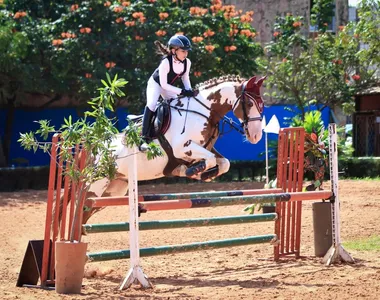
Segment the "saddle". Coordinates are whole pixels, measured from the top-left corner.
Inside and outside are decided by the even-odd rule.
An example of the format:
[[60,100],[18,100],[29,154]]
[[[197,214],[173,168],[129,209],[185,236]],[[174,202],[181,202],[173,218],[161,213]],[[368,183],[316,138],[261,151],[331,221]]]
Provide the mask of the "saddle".
[[[166,133],[170,125],[171,121],[171,112],[169,106],[166,102],[160,102],[155,112],[150,129],[150,135],[152,139],[154,139],[158,138]],[[127,120],[135,123],[138,123],[142,122],[143,115],[129,115]]]
[[[190,163],[174,156],[172,147],[166,139],[164,135],[167,131],[171,123],[171,110],[168,103],[161,101],[158,105],[154,116],[152,122],[150,130],[150,135],[152,139],[158,139],[161,146],[166,153],[168,157],[168,162],[166,166],[163,171],[163,174],[167,177],[173,176],[172,173],[175,168],[180,165],[185,165],[189,167],[189,171],[187,175],[189,177],[194,173],[199,171],[205,168],[204,161],[200,161],[195,163]],[[202,174],[202,180],[205,180],[211,177],[216,175],[218,172],[218,165]],[[129,115],[127,118],[129,122],[141,123],[142,121],[143,115]],[[213,147],[212,152],[222,157]]]

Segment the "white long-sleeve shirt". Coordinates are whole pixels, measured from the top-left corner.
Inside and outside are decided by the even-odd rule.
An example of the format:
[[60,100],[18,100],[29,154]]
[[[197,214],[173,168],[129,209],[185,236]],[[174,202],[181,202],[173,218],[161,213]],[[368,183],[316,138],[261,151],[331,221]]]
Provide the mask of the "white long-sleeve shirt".
[[[163,59],[158,67],[159,75],[160,86],[164,89],[174,93],[178,95],[181,93],[181,89],[172,85],[167,82],[167,76],[170,71],[170,65],[168,59]],[[187,63],[187,67],[186,71],[181,78],[185,89],[191,89],[191,85],[189,77],[189,74],[191,66],[191,62],[187,57],[186,59]],[[184,63],[177,61],[174,58],[172,59],[173,63],[173,71],[177,74],[181,74],[184,70]]]

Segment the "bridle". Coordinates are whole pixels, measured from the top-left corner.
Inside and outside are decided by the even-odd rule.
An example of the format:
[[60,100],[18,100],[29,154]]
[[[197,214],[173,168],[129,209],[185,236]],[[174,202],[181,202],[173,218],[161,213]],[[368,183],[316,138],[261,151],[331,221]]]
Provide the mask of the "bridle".
[[[244,129],[244,131],[247,137],[251,136],[250,135],[248,129],[248,123],[252,121],[262,121],[263,117],[263,112],[264,104],[260,96],[256,94],[252,91],[247,90],[246,85],[247,85],[247,81],[245,81],[242,85],[242,90],[241,94],[236,100],[234,104],[233,105],[232,110],[233,112],[239,102],[243,103],[242,104],[243,117],[243,121],[241,125]],[[247,110],[247,106],[251,107],[254,103],[255,104],[257,109],[260,114],[260,116],[256,117],[249,117],[247,113],[248,109]]]

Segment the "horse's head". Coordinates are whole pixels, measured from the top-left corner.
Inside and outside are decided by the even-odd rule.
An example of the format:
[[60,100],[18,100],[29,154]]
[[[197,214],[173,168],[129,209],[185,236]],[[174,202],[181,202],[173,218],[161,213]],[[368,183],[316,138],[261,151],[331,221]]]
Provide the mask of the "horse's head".
[[231,75],[212,79],[199,85],[200,94],[199,98],[209,106],[211,123],[215,125],[224,117],[227,112],[232,110],[234,114],[240,121],[244,130],[243,134],[244,134],[249,142],[254,143],[259,142],[262,136],[262,129],[261,124],[264,105],[260,92],[260,88],[266,77],[261,78],[256,83],[256,77],[253,77],[248,80],[244,80],[237,76],[229,76]]
[[264,107],[264,103],[260,93],[260,88],[262,84],[266,77],[262,77],[256,83],[256,76],[255,76],[244,82],[240,86],[236,86],[235,91],[237,97],[232,107],[235,116],[239,119],[243,126],[246,137],[248,141],[255,144],[261,140],[262,134],[262,127],[261,123],[263,118],[262,115]]

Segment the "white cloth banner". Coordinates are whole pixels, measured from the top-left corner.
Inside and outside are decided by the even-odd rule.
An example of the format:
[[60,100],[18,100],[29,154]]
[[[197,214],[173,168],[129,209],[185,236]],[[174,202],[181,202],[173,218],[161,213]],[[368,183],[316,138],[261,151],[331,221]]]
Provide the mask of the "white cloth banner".
[[268,133],[272,133],[279,134],[280,129],[280,125],[278,120],[276,116],[274,114],[273,116],[269,122],[264,129],[264,132]]

